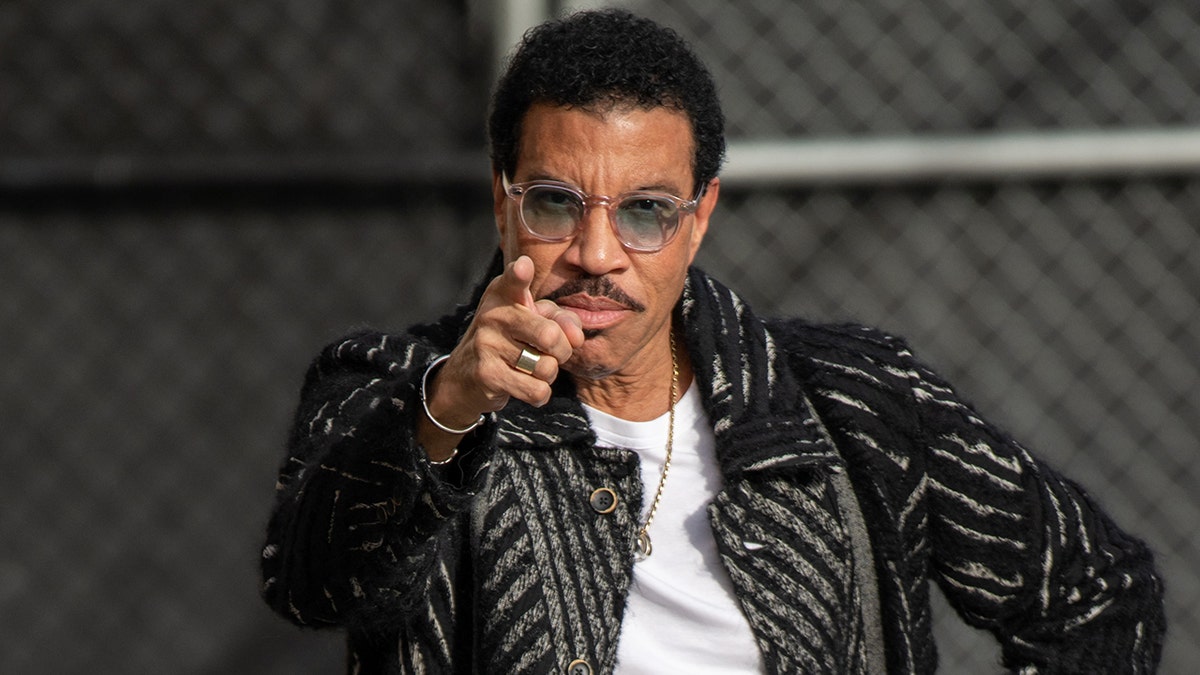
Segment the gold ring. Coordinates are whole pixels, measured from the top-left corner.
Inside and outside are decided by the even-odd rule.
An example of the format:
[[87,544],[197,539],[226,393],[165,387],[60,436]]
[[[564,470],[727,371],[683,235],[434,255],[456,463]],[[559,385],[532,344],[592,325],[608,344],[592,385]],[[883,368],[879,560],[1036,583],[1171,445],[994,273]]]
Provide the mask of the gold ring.
[[535,350],[523,348],[514,365],[516,369],[528,375],[532,375],[535,368],[542,355]]

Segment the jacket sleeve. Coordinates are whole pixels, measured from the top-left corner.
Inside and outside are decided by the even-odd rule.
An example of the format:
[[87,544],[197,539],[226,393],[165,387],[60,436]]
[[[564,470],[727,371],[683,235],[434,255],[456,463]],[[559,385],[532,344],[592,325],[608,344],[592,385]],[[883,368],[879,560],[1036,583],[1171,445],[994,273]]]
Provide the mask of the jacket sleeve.
[[927,471],[925,489],[927,498],[933,572],[949,601],[968,622],[990,631],[1000,640],[1005,667],[1024,673],[1150,673],[1156,669],[1165,625],[1161,582],[1146,544],[1120,530],[1081,487],[1060,475],[993,426],[983,421],[946,383],[902,349],[916,402]]
[[301,625],[342,625],[378,628],[395,622],[423,605],[437,571],[445,572],[446,560],[457,549],[455,521],[469,508],[473,489],[484,472],[494,424],[484,424],[462,440],[456,461],[444,468],[430,465],[415,440],[415,415],[420,415],[419,382],[428,364],[440,353],[419,337],[366,333],[349,337],[326,348],[308,369],[289,439],[287,455],[280,471],[262,559],[263,597],[274,610]]

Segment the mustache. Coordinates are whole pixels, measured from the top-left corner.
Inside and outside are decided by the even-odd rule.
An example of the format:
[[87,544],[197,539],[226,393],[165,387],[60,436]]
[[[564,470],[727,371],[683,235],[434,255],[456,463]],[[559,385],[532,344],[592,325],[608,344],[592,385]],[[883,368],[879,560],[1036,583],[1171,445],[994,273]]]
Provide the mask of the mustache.
[[607,276],[586,276],[569,280],[543,297],[556,302],[561,298],[578,294],[584,294],[594,297],[604,297],[619,303],[633,311],[644,312],[645,306],[630,296],[614,283]]

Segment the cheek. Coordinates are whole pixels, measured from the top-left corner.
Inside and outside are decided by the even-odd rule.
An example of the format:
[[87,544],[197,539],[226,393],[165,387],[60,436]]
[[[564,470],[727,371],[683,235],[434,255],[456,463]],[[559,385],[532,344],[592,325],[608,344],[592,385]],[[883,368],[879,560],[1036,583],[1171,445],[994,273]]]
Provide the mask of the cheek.
[[540,271],[540,267],[537,246],[531,244],[520,223],[510,218],[504,221],[498,221],[500,243],[506,262],[510,262],[522,255],[527,255],[533,260]]
[[678,254],[669,264],[656,268],[657,274],[646,278],[652,292],[656,294],[657,303],[664,306],[674,306],[685,282],[690,255],[690,247],[681,247]]
[[558,284],[552,279],[543,273],[538,268],[535,276],[530,285],[530,292],[535,301],[544,297],[556,288]]
[[[564,282],[557,273],[558,263],[567,247],[562,244],[551,244],[524,237],[514,236],[510,237],[511,257],[513,259],[521,255],[528,256],[534,265],[535,271],[534,278],[531,283],[531,289],[535,297],[540,297],[546,292],[553,290]],[[506,248],[506,257],[510,256],[510,252]]]

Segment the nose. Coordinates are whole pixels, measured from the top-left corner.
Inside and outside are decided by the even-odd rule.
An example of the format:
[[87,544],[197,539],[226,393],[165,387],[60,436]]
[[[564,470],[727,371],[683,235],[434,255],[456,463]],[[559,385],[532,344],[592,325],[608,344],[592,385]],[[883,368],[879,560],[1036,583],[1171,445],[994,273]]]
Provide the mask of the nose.
[[628,253],[618,238],[610,222],[608,210],[601,204],[589,204],[585,209],[579,230],[573,239],[568,250],[569,262],[589,274],[598,276],[623,269],[629,265]]

